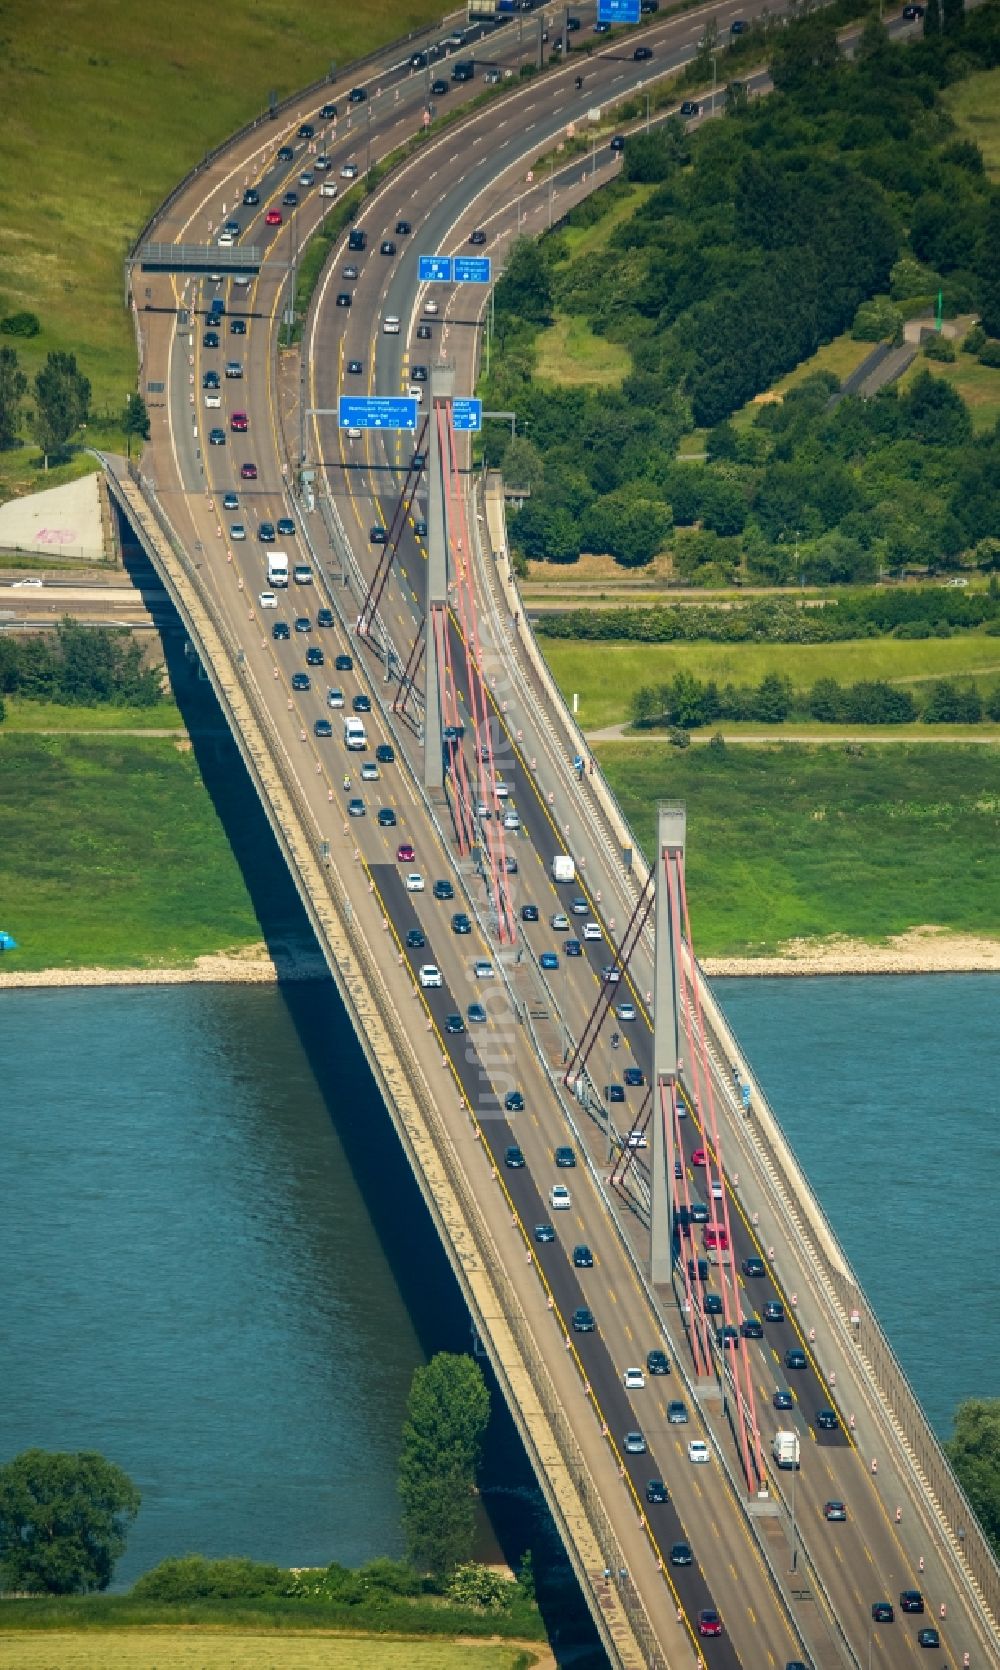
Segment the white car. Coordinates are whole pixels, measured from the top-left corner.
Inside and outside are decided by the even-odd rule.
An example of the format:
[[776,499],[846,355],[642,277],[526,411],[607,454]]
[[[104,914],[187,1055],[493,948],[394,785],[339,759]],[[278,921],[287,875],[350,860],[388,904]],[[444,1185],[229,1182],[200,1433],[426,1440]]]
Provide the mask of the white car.
[[617,1006],[616,1012],[619,1022],[626,1023],[630,1023],[636,1021],[636,1010],[634,1005],[630,1002],[623,1002]]
[[435,964],[425,964],[420,967],[418,976],[421,987],[425,989],[432,988],[441,988],[443,984],[441,972]]
[[479,979],[490,979],[494,977],[494,969],[492,963],[486,959],[478,959],[474,965],[474,976]]
[[425,884],[424,877],[418,872],[412,872],[407,874],[405,881],[406,890],[409,892],[423,892],[425,889]]
[[224,230],[218,237],[217,241],[218,247],[232,247],[234,243],[234,238],[232,233]]
[[710,1460],[710,1453],[707,1443],[699,1439],[691,1439],[687,1445],[689,1463],[698,1464],[707,1464]]
[[344,692],[340,688],[334,687],[328,688],[327,699],[327,706],[332,709],[342,709],[345,704]]
[[245,288],[249,287],[253,281],[253,275],[247,274],[238,274],[233,277],[234,284],[240,287]]
[[495,781],[494,792],[497,799],[503,800],[508,799],[510,795],[510,791],[509,787],[503,779],[499,778]]
[[39,578],[23,578],[12,582],[11,589],[38,588],[43,586],[43,581]]
[[229,532],[230,539],[234,542],[243,542],[246,538],[246,530],[243,524],[236,523],[230,525]]
[[211,391],[205,393],[204,402],[206,408],[213,409],[217,409],[221,407],[221,394],[217,392]]
[[645,1131],[637,1128],[634,1128],[627,1133],[627,1146],[631,1149],[646,1149],[648,1145]]
[[340,171],[340,177],[344,179],[353,179],[357,177],[359,172],[358,165],[352,161],[349,161],[344,163]]
[[367,781],[374,781],[379,780],[380,776],[378,765],[373,760],[362,764],[360,775],[362,780]]
[[400,320],[398,316],[390,314],[385,316],[382,326],[383,334],[399,336],[400,332]]
[[353,427],[349,427],[347,431],[348,439],[352,441],[361,439],[362,432],[359,428]]
[[413,383],[409,385],[408,393],[409,397],[415,400],[418,404],[422,404],[423,394],[423,386],[418,383]]
[[423,305],[423,310],[424,314],[432,317],[438,315],[440,308],[438,301],[431,297],[426,300]]
[[586,941],[600,941],[603,937],[601,927],[593,921],[589,921],[584,924],[583,931],[583,939]]
[[503,826],[505,830],[514,831],[520,829],[521,825],[520,819],[516,810],[512,808],[505,813],[503,820]]
[[568,1210],[571,1206],[571,1194],[564,1184],[554,1184],[550,1190],[549,1197],[549,1202],[551,1210]]
[[275,593],[268,590],[264,590],[259,593],[259,605],[262,610],[277,609],[277,599]]
[[645,1376],[640,1367],[630,1367],[625,1370],[623,1376],[623,1383],[626,1390],[644,1389],[645,1384]]
[[711,1194],[713,1199],[720,1201],[723,1199],[724,1195],[723,1187],[719,1179],[713,1178],[711,1181]]
[[570,927],[569,920],[565,913],[561,912],[556,912],[550,918],[550,925],[553,930],[559,931],[568,932]]

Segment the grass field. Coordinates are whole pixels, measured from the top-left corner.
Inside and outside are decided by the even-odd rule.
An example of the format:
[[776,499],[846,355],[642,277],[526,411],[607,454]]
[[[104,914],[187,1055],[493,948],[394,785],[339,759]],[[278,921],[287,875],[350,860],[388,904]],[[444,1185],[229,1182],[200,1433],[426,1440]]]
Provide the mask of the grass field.
[[6,715],[3,728],[6,733],[117,731],[183,729],[184,722],[178,709],[173,701],[165,701],[152,708],[116,707],[108,705],[90,706],[72,706],[6,697],[5,701]]
[[665,798],[684,800],[688,811],[687,874],[695,948],[704,955],[761,955],[776,952],[789,938],[846,935],[873,942],[922,924],[990,935],[1000,934],[1000,873],[993,859],[1000,840],[1000,748],[865,747],[862,756],[847,756],[842,749],[788,747],[670,750],[665,747],[608,743],[595,750],[646,853],[653,839],[656,801]]
[[599,220],[587,226],[566,226],[560,229],[559,238],[565,245],[573,259],[602,250],[617,227],[636,213],[658,187],[652,184],[634,183],[626,186],[616,183],[614,190],[617,198],[612,208]]
[[[0,28],[5,74],[0,113],[0,155],[4,156],[3,239],[0,243],[0,313],[29,309],[42,319],[42,334],[26,342],[14,341],[23,367],[32,375],[51,348],[73,351],[93,386],[93,410],[119,409],[135,382],[135,342],[123,301],[123,256],[148,214],[203,153],[266,106],[272,88],[280,97],[321,77],[334,59],[341,65],[445,11],[439,0],[366,0],[363,6],[328,8],[303,0],[240,6],[237,25],[219,32],[196,0],[173,0],[169,8],[122,4],[120,0],[48,0],[4,0]],[[30,454],[18,454],[21,473],[30,468]]]
[[519,1670],[541,1659],[541,1648],[522,1648],[510,1643],[385,1638],[316,1633],[215,1631],[165,1626],[152,1629],[105,1631],[0,1632],[0,1661],[7,1670],[130,1670],[279,1670],[398,1670]]
[[[841,382],[855,370],[872,350],[875,344],[855,341],[847,333],[821,346],[817,352],[779,380],[769,392],[778,395],[783,395],[791,388],[817,372],[828,371],[836,375]],[[737,428],[746,428],[752,423],[760,408],[761,400],[752,400],[733,415],[732,422]]]
[[551,326],[540,333],[536,341],[536,377],[538,381],[570,386],[619,387],[631,369],[631,357],[626,349],[592,332],[586,321],[576,316],[558,315]]
[[0,730],[0,896],[4,927],[19,943],[18,951],[4,953],[3,969],[176,966],[203,954],[257,943],[262,936],[238,867],[192,756],[170,739],[20,735]]
[[942,93],[942,102],[956,121],[963,136],[975,142],[982,151],[988,172],[995,181],[1000,175],[1000,67],[970,76]]
[[905,682],[964,674],[975,675],[987,686],[1000,681],[1000,639],[965,634],[949,639],[904,640],[876,639],[817,645],[682,643],[655,644],[601,643],[541,639],[543,652],[568,701],[576,691],[580,699],[578,719],[585,731],[627,721],[631,697],[640,686],[664,683],[681,670],[719,683],[756,684],[770,672],[788,676],[796,689],[805,689],[820,677],[833,677],[846,685],[865,678]]

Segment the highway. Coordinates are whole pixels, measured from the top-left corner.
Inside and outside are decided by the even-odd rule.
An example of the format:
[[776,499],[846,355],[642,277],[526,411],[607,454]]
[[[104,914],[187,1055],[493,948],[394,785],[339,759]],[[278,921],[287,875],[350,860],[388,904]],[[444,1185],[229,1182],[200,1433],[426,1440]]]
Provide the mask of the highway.
[[[717,1048],[713,1065],[736,1262],[759,1256],[767,1273],[741,1282],[746,1317],[779,1300],[785,1315],[747,1342],[763,1439],[791,1423],[802,1440],[802,1471],[770,1477],[768,1501],[748,1500],[719,1377],[694,1377],[682,1287],[653,1289],[643,1277],[649,1255],[641,1149],[630,1192],[612,1188],[605,1128],[562,1087],[563,1058],[583,1031],[635,893],[591,786],[579,783],[538,672],[522,658],[485,501],[473,499],[480,629],[495,702],[495,741],[521,827],[508,833],[519,926],[517,949],[498,951],[472,865],[457,856],[447,802],[419,791],[420,749],[411,726],[392,722],[384,663],[351,629],[378,555],[368,530],[390,524],[414,443],[405,437],[349,440],[324,413],[350,390],[388,394],[409,387],[414,367],[452,361],[458,392],[471,392],[481,333],[472,291],[443,292],[434,315],[416,281],[417,254],[464,249],[478,228],[497,267],[517,230],[536,232],[620,166],[606,143],[553,178],[526,179],[536,158],[591,109],[647,85],[690,54],[709,14],[724,24],[755,9],[725,4],[651,23],[652,61],[634,61],[630,45],[596,49],[577,92],[573,60],[435,134],[378,188],[359,218],[369,241],[360,255],[337,244],[310,311],[302,361],[277,349],[277,329],[293,258],[329,204],[295,181],[316,155],[297,127],[318,108],[315,96],[276,130],[248,135],[176,198],[156,235],[187,243],[215,233],[252,185],[261,203],[236,211],[244,241],[272,243],[259,279],[248,288],[159,275],[133,275],[146,378],[166,387],[141,470],[212,605],[238,645],[243,678],[266,713],[285,763],[348,884],[359,927],[382,939],[385,988],[412,1019],[412,1048],[460,1120],[455,1140],[527,1312],[541,1290],[552,1302],[545,1356],[627,1565],[582,1577],[593,1608],[607,1611],[600,1584],[638,1598],[658,1647],[639,1662],[756,1666],[912,1664],[918,1627],[946,1607],[934,1662],[988,1664],[995,1645],[942,1532],[885,1426],[879,1400],[831,1322],[821,1276],[775,1203],[728,1065]],[[385,155],[422,122],[428,75],[394,57],[369,69],[367,103],[348,106],[349,78],[329,92],[340,113],[323,138],[336,180],[345,164]],[[587,1066],[599,1099],[628,1065],[651,1077],[650,944],[642,940],[623,984],[637,1011],[614,1051],[606,1023]],[[379,612],[401,666],[422,618],[426,551],[414,525],[427,514],[419,488]],[[369,742],[392,744],[396,756],[367,781],[341,741],[341,710],[327,705],[328,688],[370,699]],[[262,522],[296,524],[276,545],[313,572],[265,609]],[[915,1586],[927,1591],[928,1616],[872,1626],[871,1605]],[[687,1188],[704,1198],[703,1133],[694,1103],[683,1121]],[[626,1393],[623,1373],[665,1347],[673,1372]],[[598,924],[602,936],[569,957],[553,914]],[[295,487],[305,399],[305,449],[323,514],[305,511]],[[517,24],[490,37],[487,60],[501,65],[518,54]],[[551,882],[550,858],[565,849],[583,866],[571,888]],[[220,406],[205,407],[205,376],[232,361],[241,375],[219,377]],[[272,234],[261,223],[291,189],[302,199]],[[643,1104],[641,1084],[613,1106],[623,1131]],[[225,298],[219,348],[205,345],[212,296]],[[725,1633],[699,1637],[698,1613],[717,1607]],[[577,1306],[593,1309],[595,1332],[568,1330]],[[422,989],[417,970],[431,961],[441,970],[441,988]],[[830,1498],[847,1503],[847,1523],[828,1523],[822,1509]],[[566,1180],[571,1207],[552,1210],[549,1189]],[[793,1345],[805,1351],[806,1368],[787,1370],[783,1353]],[[691,1439],[708,1443],[708,1465],[688,1462]],[[652,1478],[665,1481],[670,1501],[646,1501]],[[626,1454],[625,1433],[640,1430],[646,1453]],[[570,1143],[574,1168],[556,1168],[554,1148]],[[794,1408],[779,1415],[772,1398],[788,1384]],[[452,618],[454,665],[464,667],[464,644]],[[688,1542],[692,1564],[671,1564],[670,1549]],[[818,1410],[839,1411],[834,1431],[817,1427]],[[586,1242],[594,1263],[578,1268],[572,1249]],[[667,1418],[671,1399],[685,1404],[685,1424]],[[522,1093],[523,1112],[503,1109],[510,1090]],[[403,321],[398,337],[380,329],[391,313]],[[435,898],[433,882],[448,880],[455,898]],[[452,931],[455,912],[470,917],[470,933]],[[280,142],[293,146],[292,162],[276,162]],[[411,892],[404,877],[417,870],[426,885]],[[556,952],[558,967],[542,971],[541,953]],[[525,1166],[505,1163],[516,1143]],[[216,424],[225,442],[206,444]]]

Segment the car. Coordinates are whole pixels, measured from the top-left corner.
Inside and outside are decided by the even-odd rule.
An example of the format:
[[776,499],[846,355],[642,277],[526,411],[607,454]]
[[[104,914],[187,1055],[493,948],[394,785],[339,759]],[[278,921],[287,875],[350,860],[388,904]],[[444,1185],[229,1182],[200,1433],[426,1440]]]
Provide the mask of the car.
[[265,219],[265,224],[269,227],[280,227],[283,223],[283,217],[281,211],[276,208],[271,208],[266,212]]
[[247,333],[247,328],[246,321],[241,318],[233,318],[230,322],[230,334],[236,336],[245,336]]
[[348,802],[347,810],[350,817],[360,818],[366,816],[366,811],[364,800],[360,797],[353,797]]
[[675,1399],[668,1402],[667,1409],[668,1424],[687,1424],[689,1419],[687,1408],[683,1401]]
[[659,1348],[655,1348],[647,1353],[646,1364],[647,1371],[650,1375],[660,1377],[670,1373],[670,1363],[665,1351]]
[[400,335],[400,319],[398,315],[392,314],[388,314],[383,318],[382,328],[383,334],[392,335]]
[[218,372],[211,370],[203,375],[202,384],[203,389],[212,390],[218,390],[220,387],[220,378]]
[[487,1013],[485,1008],[480,1002],[474,1002],[468,1005],[466,1013],[468,1021],[472,1024],[486,1024],[487,1020]]
[[408,949],[421,949],[425,947],[426,943],[425,935],[418,927],[408,930],[405,939],[405,943]]
[[784,1360],[786,1368],[797,1371],[805,1370],[807,1366],[806,1352],[800,1348],[793,1347],[786,1350]]
[[925,1648],[940,1648],[940,1636],[938,1630],[932,1626],[925,1626],[918,1631],[916,1638],[918,1646]]
[[349,102],[353,104],[358,104],[366,102],[368,98],[367,90],[362,87],[356,87],[351,89],[349,96]]
[[227,510],[234,510],[238,508],[239,504],[238,494],[233,491],[227,491],[223,497],[223,508]]
[[237,542],[242,542],[246,540],[246,530],[244,525],[240,523],[232,523],[229,528],[229,536],[232,541]]
[[613,136],[610,142],[610,150],[614,153],[620,154],[624,151],[626,141],[624,135],[617,134]]
[[847,1520],[847,1511],[845,1503],[839,1500],[832,1499],[825,1502],[823,1510],[824,1519],[831,1522],[843,1522]]
[[257,207],[260,203],[260,192],[255,188],[246,188],[243,193],[242,201],[244,206]]
[[432,890],[434,898],[440,900],[450,900],[454,898],[454,888],[452,882],[446,879],[434,881]]
[[709,1210],[706,1204],[697,1200],[693,1200],[690,1205],[689,1209],[690,1219],[691,1223],[703,1224],[709,1222]]
[[539,962],[541,968],[546,971],[554,971],[558,969],[559,965],[558,955],[553,952],[544,952],[540,954]]
[[572,1316],[572,1326],[574,1331],[581,1333],[595,1332],[595,1320],[592,1312],[589,1308],[581,1306],[575,1309]]
[[628,1367],[623,1374],[623,1385],[626,1390],[636,1390],[645,1388],[645,1376],[642,1369],[638,1367]]
[[395,225],[395,234],[402,236],[409,235],[412,231],[412,226],[410,221],[406,219],[398,219]]
[[597,942],[601,941],[603,937],[601,928],[598,924],[592,921],[588,921],[583,925],[582,934],[583,941]]
[[314,666],[320,666],[324,664],[325,658],[324,651],[319,646],[310,646],[306,653],[306,659],[307,665]]
[[463,1016],[459,1013],[451,1013],[445,1017],[445,1032],[451,1035],[457,1035],[464,1034],[466,1029]]
[[405,886],[407,891],[412,893],[417,892],[423,892],[425,889],[425,883],[422,874],[418,872],[409,872],[405,879]]
[[380,247],[380,254],[390,257],[395,255],[397,251],[396,243],[390,239],[386,239],[381,242]]
[[604,34],[610,32],[612,26],[610,22],[604,19],[600,19],[594,23],[593,30],[594,34]]
[[416,328],[416,337],[420,340],[427,340],[431,339],[432,333],[431,327],[428,323],[420,322]]
[[504,1107],[506,1112],[520,1112],[524,1111],[525,1105],[524,1097],[522,1092],[518,1090],[513,1090],[506,1093],[504,1100]]
[[328,102],[321,107],[319,113],[319,117],[323,120],[336,120],[338,112],[336,104]]
[[271,610],[277,608],[277,598],[274,592],[267,590],[263,590],[258,595],[258,599],[259,607],[263,610]]
[[220,340],[218,332],[213,329],[209,329],[204,332],[202,340],[203,349],[218,349],[220,345]]
[[554,1229],[551,1224],[544,1222],[535,1225],[533,1231],[533,1237],[536,1243],[544,1245],[554,1243],[556,1238]]
[[467,914],[463,912],[456,912],[451,919],[451,924],[452,932],[458,936],[462,936],[471,934],[472,930],[471,920]]
[[282,162],[289,162],[293,160],[294,156],[294,150],[290,145],[284,144],[277,150],[277,161]]
[[878,1623],[890,1623],[894,1621],[894,1609],[891,1603],[883,1600],[873,1603],[871,1609],[872,1621]]
[[409,863],[413,863],[415,856],[415,851],[411,843],[405,842],[399,845],[397,849],[396,856],[397,862]]
[[486,244],[487,240],[486,234],[484,230],[480,228],[476,228],[471,233],[468,240],[470,245],[477,246],[482,246]]
[[363,781],[379,781],[380,775],[376,762],[365,761],[362,765],[360,774]]
[[327,694],[327,706],[333,709],[342,709],[344,706],[344,695],[342,690],[337,687],[329,687]]
[[707,1292],[704,1296],[704,1308],[707,1315],[719,1316],[723,1314],[723,1303],[721,1295],[711,1292]]
[[641,1431],[637,1429],[625,1433],[623,1441],[623,1447],[626,1454],[645,1454],[647,1450],[646,1441]]
[[706,1150],[702,1147],[697,1147],[692,1151],[691,1158],[691,1162],[692,1166],[698,1168],[705,1167],[707,1163]]
[[276,537],[274,524],[269,521],[263,521],[259,524],[258,531],[258,541],[264,543],[274,543]]
[[521,911],[521,921],[533,923],[539,921],[539,910],[537,905],[528,903],[522,906]]
[[301,672],[297,672],[292,675],[291,684],[293,689],[297,691],[305,691],[311,689],[311,680],[308,674]]
[[209,444],[215,446],[224,446],[226,443],[226,435],[224,430],[218,427],[214,427],[210,430],[209,437]]
[[352,359],[347,362],[346,370],[350,375],[362,375],[364,371],[364,366],[362,361],[358,359]]
[[423,964],[420,969],[418,977],[422,988],[428,989],[442,987],[443,982],[440,970],[434,964]]
[[479,979],[488,979],[494,977],[494,969],[492,963],[487,959],[477,959],[474,965],[473,972],[475,977]]
[[397,818],[395,810],[391,807],[383,807],[379,808],[377,815],[377,822],[379,827],[388,828],[396,826]]
[[901,1611],[908,1614],[922,1614],[926,1608],[921,1591],[914,1589],[906,1589],[900,1593],[899,1602]]
[[440,312],[440,304],[432,297],[423,302],[423,314],[434,317]]
[[794,1399],[791,1391],[783,1387],[777,1387],[774,1392],[772,1398],[773,1407],[778,1410],[786,1411],[794,1408]]
[[624,1069],[623,1076],[625,1087],[641,1087],[645,1085],[645,1076],[643,1070],[637,1067],[632,1066]]
[[697,102],[689,100],[684,100],[680,107],[680,115],[686,118],[697,117],[700,113],[700,106]]
[[573,938],[569,938],[564,941],[563,948],[563,953],[568,957],[582,957],[582,946],[579,940]]
[[567,916],[562,911],[558,911],[550,915],[549,924],[552,929],[557,932],[567,932],[569,929],[569,921]]
[[218,392],[209,390],[204,394],[204,402],[206,409],[217,409],[221,408],[221,396]]
[[305,170],[298,176],[298,185],[304,189],[308,189],[312,187],[315,182],[315,173],[311,170]]
[[376,746],[375,754],[376,760],[382,764],[389,764],[394,763],[395,758],[393,746],[387,743],[382,743]]
[[248,480],[254,480],[258,479],[258,473],[257,466],[253,463],[244,463],[241,467],[240,473],[241,479]]
[[354,696],[352,700],[352,709],[356,714],[371,713],[371,701],[370,697],[363,693]]
[[635,1021],[637,1012],[634,1005],[630,1002],[624,1002],[616,1006],[616,1016],[620,1023],[629,1023]]
[[344,672],[352,671],[353,663],[351,656],[343,653],[337,655],[334,665],[336,670]]
[[617,1084],[610,1084],[605,1087],[605,1097],[609,1104],[623,1104],[626,1100],[625,1091],[623,1085]]
[[385,528],[379,524],[371,525],[369,533],[369,542],[374,545],[383,545],[387,543],[388,534]]
[[298,137],[305,140],[312,140],[315,136],[315,129],[312,123],[305,122],[298,128]]
[[666,1504],[669,1500],[669,1495],[666,1486],[660,1478],[653,1478],[648,1481],[645,1489],[646,1501],[652,1504]]
[[839,1419],[835,1411],[828,1407],[822,1407],[816,1411],[815,1421],[818,1429],[826,1431],[834,1431],[839,1429]]
[[740,1324],[740,1334],[746,1339],[762,1339],[764,1332],[760,1318],[754,1317],[743,1318]]
[[688,1273],[691,1280],[704,1283],[709,1279],[709,1267],[707,1259],[703,1258],[692,1259],[688,1258]]
[[784,1321],[785,1317],[784,1308],[782,1302],[777,1300],[767,1300],[763,1308],[765,1320],[772,1322],[780,1323]]
[[296,633],[305,634],[311,631],[311,619],[307,616],[301,616],[295,618],[294,627]]
[[556,1146],[554,1153],[555,1164],[559,1168],[567,1169],[576,1167],[576,1160],[575,1153],[572,1147],[567,1145]]
[[333,611],[326,607],[322,607],[318,610],[317,617],[317,625],[322,628],[331,628],[335,625]]
[[276,641],[287,641],[290,637],[290,630],[286,622],[282,621],[276,621],[272,628],[272,638]]
[[549,1203],[552,1210],[569,1210],[572,1204],[570,1192],[563,1184],[554,1184],[549,1192]]
[[713,1200],[720,1201],[724,1198],[724,1192],[721,1180],[713,1177],[710,1184],[710,1190]]
[[336,300],[335,304],[338,308],[342,308],[346,309],[352,307],[352,296],[350,292],[338,292],[336,296]]
[[765,1277],[766,1272],[765,1266],[762,1259],[756,1256],[752,1256],[742,1260],[741,1269],[744,1276],[752,1279]]
[[238,380],[243,378],[243,367],[241,362],[235,361],[227,361],[225,367],[225,375],[228,380]]
[[296,534],[296,524],[291,518],[283,517],[278,519],[276,526],[278,534],[284,537],[294,537]]
[[710,1460],[710,1452],[707,1444],[704,1440],[693,1439],[688,1442],[687,1450],[689,1462],[693,1464],[707,1464]]
[[740,1331],[732,1324],[726,1324],[716,1330],[716,1342],[722,1350],[739,1348]]
[[333,734],[333,727],[329,720],[323,718],[315,720],[313,728],[314,734],[317,738],[331,738]]
[[669,1558],[670,1564],[677,1567],[689,1566],[693,1564],[693,1556],[690,1546],[685,1542],[676,1542],[670,1547]]
[[449,92],[449,84],[444,80],[440,78],[436,78],[431,82],[429,90],[432,97],[443,97]]
[[518,873],[518,865],[516,857],[510,854],[505,855],[504,867],[505,873],[511,875]]
[[698,1611],[697,1620],[698,1634],[703,1637],[720,1637],[723,1633],[723,1627],[718,1612],[713,1608],[704,1608]]
[[428,372],[425,364],[413,364],[410,368],[410,377],[412,381],[417,382],[426,383],[428,379]]
[[730,27],[731,34],[735,35],[744,34],[747,30],[748,26],[745,20],[738,19],[731,22]]
[[342,166],[340,170],[340,178],[345,179],[352,180],[358,177],[359,169],[357,164],[352,161],[347,161]]
[[639,62],[646,62],[652,59],[653,53],[651,48],[644,45],[640,45],[635,48],[633,54],[634,61]]

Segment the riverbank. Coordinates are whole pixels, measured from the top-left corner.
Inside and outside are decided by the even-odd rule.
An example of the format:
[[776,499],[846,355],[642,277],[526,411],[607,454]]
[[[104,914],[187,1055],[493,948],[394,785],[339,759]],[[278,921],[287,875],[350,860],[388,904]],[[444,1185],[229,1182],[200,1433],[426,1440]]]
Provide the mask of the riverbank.
[[94,967],[26,970],[6,969],[0,960],[0,989],[66,988],[207,984],[239,984],[256,985],[329,979],[329,972],[318,952],[288,950],[271,956],[263,942],[240,949],[200,955],[189,964],[163,967],[110,968]]
[[767,956],[716,956],[702,959],[702,966],[710,977],[733,977],[899,975],[959,973],[1000,973],[1000,940],[954,933],[929,925],[891,937],[886,944],[874,945],[836,935],[822,941],[794,940],[786,943],[779,954]]

